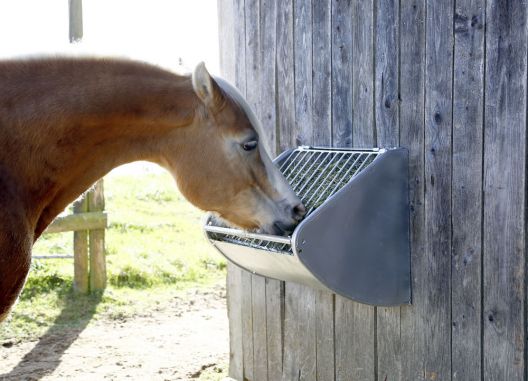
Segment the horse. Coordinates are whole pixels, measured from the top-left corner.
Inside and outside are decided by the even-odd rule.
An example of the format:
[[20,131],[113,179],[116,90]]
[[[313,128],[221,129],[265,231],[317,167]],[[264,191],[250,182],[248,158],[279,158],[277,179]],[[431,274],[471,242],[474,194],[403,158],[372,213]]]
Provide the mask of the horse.
[[144,160],[159,164],[171,173],[184,197],[200,209],[213,212],[234,225],[271,234],[284,234],[292,229],[305,215],[305,208],[272,162],[263,141],[259,122],[240,93],[226,81],[210,75],[203,63],[197,65],[191,75],[179,75],[150,64],[126,60],[85,58],[42,58],[36,59],[0,61],[0,322],[5,319],[22,289],[30,267],[32,245],[57,215],[95,182],[115,167],[133,161]]

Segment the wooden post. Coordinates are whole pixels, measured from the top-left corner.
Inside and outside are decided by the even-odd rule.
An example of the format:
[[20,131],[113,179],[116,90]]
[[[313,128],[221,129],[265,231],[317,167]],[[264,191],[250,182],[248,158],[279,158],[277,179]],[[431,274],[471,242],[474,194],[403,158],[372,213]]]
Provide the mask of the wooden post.
[[[104,243],[105,235],[105,229],[97,229],[89,231],[90,270],[90,291],[103,290],[106,285],[106,267]],[[99,180],[95,185],[93,190],[88,195],[88,210],[93,212],[104,210],[104,193],[103,180]]]
[[69,0],[69,37],[70,43],[78,42],[82,40],[83,34],[82,9],[82,0]]
[[[88,231],[84,230],[85,231],[74,231],[74,273],[73,288],[76,293],[86,293],[89,291],[88,274]],[[86,212],[88,208],[88,203],[86,198],[82,198],[74,203],[74,213],[77,214]]]

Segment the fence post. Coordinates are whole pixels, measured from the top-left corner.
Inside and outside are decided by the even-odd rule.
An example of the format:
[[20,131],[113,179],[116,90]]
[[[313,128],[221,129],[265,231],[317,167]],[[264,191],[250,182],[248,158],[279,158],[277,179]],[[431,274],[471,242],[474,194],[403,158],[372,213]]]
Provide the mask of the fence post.
[[[106,271],[105,248],[104,242],[105,236],[105,229],[97,229],[89,232],[90,271],[90,290],[92,291],[105,289],[106,284]],[[100,211],[104,211],[104,190],[103,181],[102,179],[96,183],[93,190],[88,195],[88,210],[92,212]]]
[[[87,294],[89,290],[88,254],[88,231],[84,230],[82,231],[74,231],[74,276],[73,287],[75,292]],[[74,203],[73,210],[75,214],[87,212],[88,208],[88,202],[86,196]]]

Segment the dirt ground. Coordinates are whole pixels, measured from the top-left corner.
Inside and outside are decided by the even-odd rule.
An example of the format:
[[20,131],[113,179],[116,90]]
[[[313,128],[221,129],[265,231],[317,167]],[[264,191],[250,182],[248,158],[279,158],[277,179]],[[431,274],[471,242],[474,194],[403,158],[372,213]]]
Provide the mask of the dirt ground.
[[173,303],[146,314],[122,320],[97,320],[91,323],[82,331],[66,330],[45,335],[35,342],[9,343],[0,343],[0,380],[91,380],[196,380],[208,374],[206,380],[222,380],[225,374],[228,361],[228,324],[225,299],[225,288],[217,285],[214,289],[189,291],[187,296],[175,299]]

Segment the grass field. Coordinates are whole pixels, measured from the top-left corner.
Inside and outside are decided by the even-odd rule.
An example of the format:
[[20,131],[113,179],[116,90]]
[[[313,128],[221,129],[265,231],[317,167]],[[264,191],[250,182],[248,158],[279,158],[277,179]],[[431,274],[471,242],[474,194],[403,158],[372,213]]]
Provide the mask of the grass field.
[[[204,238],[201,227],[202,213],[190,205],[179,193],[170,175],[164,172],[154,171],[138,174],[125,173],[117,171],[109,174],[105,179],[106,210],[109,216],[109,226],[106,236],[108,287],[104,293],[81,296],[72,294],[73,263],[71,259],[34,260],[28,280],[19,301],[7,322],[0,326],[0,340],[18,341],[38,337],[52,325],[56,328],[86,324],[87,320],[101,318],[121,318],[138,313],[171,298],[176,293],[190,287],[206,287],[225,276],[225,260],[211,248]],[[42,236],[34,247],[34,254],[49,254],[72,255],[73,232]]]

